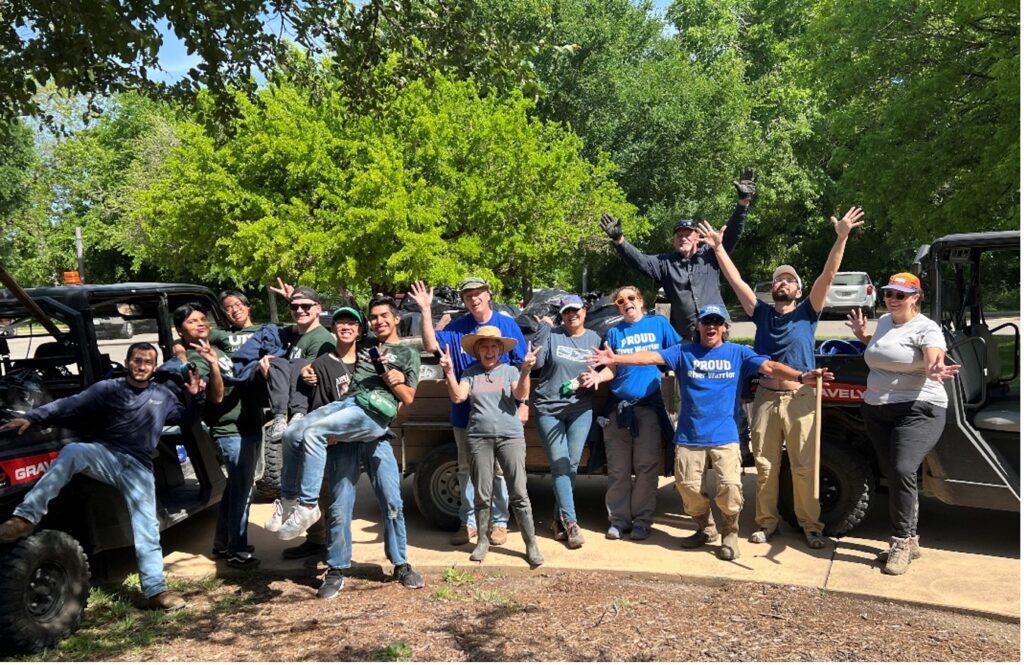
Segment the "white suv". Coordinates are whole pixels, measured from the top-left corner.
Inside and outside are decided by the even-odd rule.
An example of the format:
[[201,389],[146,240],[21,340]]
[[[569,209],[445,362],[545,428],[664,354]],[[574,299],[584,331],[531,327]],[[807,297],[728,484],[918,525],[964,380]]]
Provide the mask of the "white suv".
[[876,303],[876,289],[867,273],[863,272],[838,272],[828,290],[824,304],[823,313],[838,314],[846,315],[853,308],[860,308],[867,318],[874,318]]

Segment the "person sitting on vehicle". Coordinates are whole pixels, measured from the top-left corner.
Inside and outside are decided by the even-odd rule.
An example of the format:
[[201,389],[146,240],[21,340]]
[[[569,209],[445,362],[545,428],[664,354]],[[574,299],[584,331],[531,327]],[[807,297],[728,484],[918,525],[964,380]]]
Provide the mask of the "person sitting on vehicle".
[[[481,525],[489,522],[495,462],[499,464],[510,484],[510,506],[514,510],[526,548],[526,558],[533,568],[544,562],[536,541],[532,510],[526,487],[526,445],[523,425],[518,415],[518,404],[527,400],[530,390],[530,372],[536,361],[537,350],[529,344],[519,369],[501,360],[501,356],[515,348],[518,340],[502,336],[502,332],[495,326],[482,326],[473,334],[465,335],[460,341],[463,352],[476,356],[479,360],[463,372],[461,379],[456,378],[450,346],[441,351],[440,365],[445,374],[449,397],[453,403],[460,404],[470,400],[471,410],[466,430],[471,472],[475,487],[474,508]],[[489,533],[479,530],[476,545],[470,556],[471,561],[483,561],[490,547]]]
[[[476,357],[461,350],[461,337],[477,332],[481,326],[496,326],[504,336],[516,340],[516,346],[501,357],[501,361],[517,366],[526,353],[526,341],[514,319],[492,308],[490,285],[479,277],[469,277],[459,285],[458,290],[468,312],[448,324],[443,332],[433,326],[430,306],[433,299],[433,288],[427,290],[422,281],[413,282],[409,295],[421,308],[421,333],[424,350],[430,353],[439,353],[444,345],[450,347],[456,378],[460,379],[464,371],[477,361]],[[452,545],[464,545],[473,541],[477,536],[478,521],[473,506],[475,493],[469,467],[467,436],[470,402],[451,405],[450,420],[457,448],[457,476],[461,493],[459,510],[460,526],[450,541]],[[490,544],[499,545],[506,543],[509,500],[507,487],[500,467],[496,467],[493,475],[492,504],[490,514],[491,524],[486,525]],[[518,416],[524,424],[528,419],[528,406],[524,403],[519,406]]]
[[552,527],[556,540],[565,540],[569,548],[576,549],[583,545],[584,539],[578,526],[573,491],[578,467],[593,419],[593,389],[580,384],[580,377],[590,370],[585,360],[590,348],[600,344],[600,337],[593,331],[585,328],[586,306],[578,294],[561,298],[559,309],[562,325],[554,329],[542,318],[535,342],[538,346],[536,368],[540,371],[534,397],[538,428],[550,466],[555,495],[554,518]]
[[211,388],[218,382],[222,384],[222,399],[207,401],[202,419],[210,429],[210,434],[218,448],[227,472],[227,485],[218,509],[212,553],[214,559],[224,559],[229,566],[239,568],[258,567],[259,562],[248,542],[248,527],[253,485],[261,440],[261,413],[257,400],[251,399],[249,386],[231,384],[223,379],[233,375],[234,367],[228,355],[222,350],[211,344],[215,357],[210,361],[195,350],[206,345],[211,332],[205,307],[198,303],[187,303],[172,311],[172,321],[183,343],[189,347],[187,360],[197,366],[200,376],[209,381]]
[[867,433],[873,444],[880,467],[889,484],[889,510],[892,533],[889,550],[881,554],[885,561],[883,572],[892,575],[904,575],[912,560],[920,557],[918,529],[918,470],[929,452],[936,446],[945,426],[948,397],[943,382],[956,376],[961,366],[945,364],[946,342],[940,326],[919,311],[923,296],[920,278],[910,273],[899,273],[892,276],[882,291],[887,313],[879,318],[873,335],[866,334],[866,320],[860,309],[850,312],[849,323],[855,336],[867,345],[863,356],[869,369],[861,412]]
[[[814,388],[799,383],[765,376],[761,378],[753,402],[750,441],[757,471],[755,510],[756,529],[750,537],[751,543],[767,543],[779,529],[779,474],[784,445],[790,462],[796,516],[809,548],[820,549],[826,545],[820,513],[820,502],[814,495],[814,436],[816,398]],[[847,240],[852,230],[864,224],[861,208],[851,207],[841,219],[830,217],[837,236],[822,271],[813,284],[807,299],[797,304],[802,294],[802,283],[793,266],[781,265],[773,272],[772,293],[774,307],[759,301],[730,258],[723,240],[728,228],[716,231],[705,222],[698,226],[706,244],[714,252],[722,271],[746,313],[756,325],[754,352],[803,371],[814,369],[815,332],[829,288],[841,264]]]
[[210,344],[223,350],[230,355],[239,350],[262,326],[253,323],[248,298],[240,291],[232,289],[226,289],[219,294],[219,299],[223,311],[229,322],[228,330],[217,328],[211,329],[209,337]]
[[674,370],[680,389],[679,417],[673,440],[676,446],[675,479],[685,510],[696,521],[696,532],[681,542],[686,549],[700,547],[718,535],[711,511],[710,500],[702,490],[708,460],[716,473],[718,486],[715,500],[722,515],[722,541],[717,556],[724,560],[736,560],[740,555],[738,545],[739,517],[743,504],[741,477],[741,456],[736,418],[739,406],[740,382],[743,376],[754,372],[813,385],[819,375],[826,381],[833,377],[824,369],[802,372],[758,354],[748,347],[727,341],[730,315],[722,305],[705,305],[698,314],[699,343],[685,343],[654,351],[643,350],[625,354],[616,353],[606,345],[592,354],[587,360],[607,367],[658,365]]
[[[164,424],[187,421],[187,408],[170,388],[152,380],[158,361],[158,350],[150,343],[136,342],[129,346],[126,357],[127,376],[97,382],[80,393],[48,403],[6,423],[2,429],[17,429],[18,434],[57,418],[84,416],[103,426],[95,442],[76,442],[65,445],[39,481],[25,496],[12,517],[0,525],[0,543],[13,542],[30,534],[45,516],[49,504],[78,472],[116,488],[124,497],[130,516],[142,591],[149,609],[172,610],[186,606],[183,597],[168,590],[163,570],[163,559],[157,515],[154,471],[151,453],[158,446]],[[186,387],[189,394],[196,395],[204,389],[203,381],[192,371]],[[216,362],[209,345],[200,343],[196,348],[204,358]],[[208,400],[216,401],[220,395],[212,383]]]

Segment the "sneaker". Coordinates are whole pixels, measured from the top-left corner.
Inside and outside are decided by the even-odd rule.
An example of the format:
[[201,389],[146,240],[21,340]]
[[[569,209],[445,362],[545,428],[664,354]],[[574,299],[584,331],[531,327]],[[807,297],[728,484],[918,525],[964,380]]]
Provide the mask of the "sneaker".
[[507,539],[508,531],[506,526],[493,526],[488,534],[488,538],[492,546],[493,545],[502,545],[506,543]]
[[413,570],[410,564],[405,563],[395,567],[394,572],[394,578],[398,580],[404,587],[411,589],[419,589],[424,587],[424,581],[421,575],[420,575]]
[[323,557],[326,553],[326,545],[312,542],[308,538],[302,544],[284,549],[281,554],[283,559],[302,559],[314,556]]
[[805,531],[805,539],[808,545],[812,549],[822,549],[828,544],[828,540],[824,536],[822,532],[818,531]]
[[567,532],[560,518],[555,518],[552,522],[551,526],[555,541],[563,541],[567,539]]
[[477,529],[472,527],[462,526],[452,536],[450,542],[453,545],[461,546],[469,543],[476,539],[477,535]]
[[187,604],[183,597],[169,591],[164,591],[156,595],[146,599],[144,609],[168,611],[184,608]]
[[284,523],[289,517],[298,502],[296,499],[287,499],[279,498],[274,500],[272,516],[265,522],[264,527],[267,531],[274,532],[279,532]]
[[292,511],[277,533],[280,540],[291,540],[298,537],[319,520],[321,516],[321,511],[317,505],[308,506],[299,503]]
[[288,422],[289,425],[293,424],[297,421],[303,418],[306,414],[302,413],[294,413]]
[[35,525],[18,515],[14,515],[0,525],[0,543],[10,543],[28,535],[34,530]]
[[242,551],[233,553],[226,558],[226,565],[239,569],[246,569],[255,568],[260,565],[260,560],[249,552]]
[[634,525],[630,533],[630,540],[646,540],[652,534],[649,526],[642,524]]
[[769,529],[768,527],[760,527],[751,534],[748,539],[749,542],[757,544],[763,544],[768,543],[775,534],[777,534],[779,529],[777,525]]
[[911,561],[911,546],[912,538],[909,537],[905,538],[892,537],[890,541],[890,546],[889,555],[884,565],[883,572],[890,575],[901,575],[905,573],[908,568]]
[[[221,560],[229,558],[231,552],[226,548],[220,548],[214,547],[211,553],[211,558],[215,560]],[[252,554],[255,550],[254,545],[247,545],[242,551]]]
[[322,599],[330,599],[335,597],[344,588],[344,580],[343,569],[335,568],[329,568],[325,575],[323,581],[316,594],[317,598]]
[[585,542],[584,538],[576,522],[571,521],[566,524],[567,546],[571,549],[579,549]]
[[281,440],[288,424],[287,416],[282,414],[276,414],[271,422],[265,425],[266,430],[266,436],[269,441],[274,442]]
[[608,528],[606,535],[606,539],[613,540],[618,540],[622,538],[622,530],[613,525]]

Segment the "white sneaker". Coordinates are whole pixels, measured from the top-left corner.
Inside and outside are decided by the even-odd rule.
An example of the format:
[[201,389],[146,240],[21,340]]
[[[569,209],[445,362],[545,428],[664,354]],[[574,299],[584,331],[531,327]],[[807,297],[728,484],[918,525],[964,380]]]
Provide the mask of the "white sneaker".
[[279,498],[274,500],[272,516],[264,523],[264,528],[271,532],[278,532],[293,511],[298,503],[297,499],[285,499]]
[[282,540],[289,540],[294,539],[305,533],[307,529],[319,520],[321,516],[320,508],[316,505],[309,507],[299,504],[294,507],[294,508],[278,532],[278,538]]

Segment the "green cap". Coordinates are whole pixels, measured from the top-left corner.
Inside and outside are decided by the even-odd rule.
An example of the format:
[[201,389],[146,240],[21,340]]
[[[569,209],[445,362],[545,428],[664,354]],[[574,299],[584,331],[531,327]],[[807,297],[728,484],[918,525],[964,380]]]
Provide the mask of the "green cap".
[[346,307],[341,307],[335,310],[332,316],[332,322],[336,321],[344,315],[347,314],[361,323],[363,322],[363,318],[359,311],[351,307],[344,306]]

